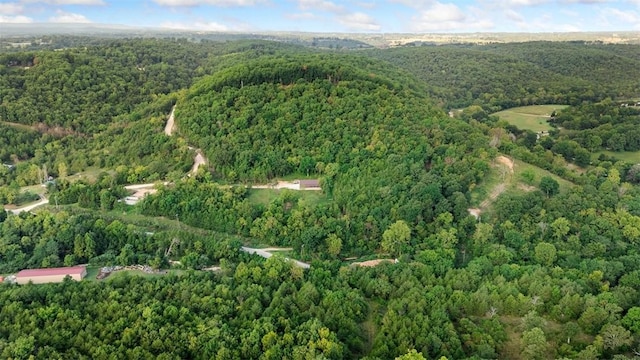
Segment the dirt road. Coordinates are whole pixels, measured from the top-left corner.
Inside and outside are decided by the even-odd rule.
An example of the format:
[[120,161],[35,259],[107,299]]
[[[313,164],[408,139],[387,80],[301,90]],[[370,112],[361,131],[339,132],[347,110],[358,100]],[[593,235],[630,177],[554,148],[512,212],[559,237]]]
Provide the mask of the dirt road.
[[19,214],[22,212],[28,212],[42,205],[50,203],[49,202],[49,200],[43,197],[42,197],[40,201],[36,203],[20,208],[9,210],[10,211],[14,214]]
[[175,120],[174,116],[175,108],[175,104],[172,109],[169,117],[165,127],[164,131],[167,136],[172,136],[172,135],[175,130]]
[[[270,252],[279,251],[289,251],[293,249],[289,248],[269,248],[259,249],[242,246],[241,250],[250,254],[254,254],[258,255],[267,259],[274,255]],[[306,269],[310,269],[310,264],[306,263],[293,259],[285,258],[286,260],[291,261],[296,265],[302,268]]]
[[485,200],[481,202],[478,208],[473,208],[467,209],[469,213],[476,218],[479,218],[482,212],[496,200],[498,196],[504,192],[507,187],[507,183],[511,181],[511,177],[514,172],[514,162],[507,157],[501,155],[496,158],[496,162],[505,167],[508,172],[509,177],[503,175],[503,181],[494,187],[489,195]]
[[318,187],[300,188],[300,184],[288,181],[279,181],[275,184],[261,184],[251,185],[251,188],[256,189],[289,189],[293,190],[314,191],[321,191],[322,189]]

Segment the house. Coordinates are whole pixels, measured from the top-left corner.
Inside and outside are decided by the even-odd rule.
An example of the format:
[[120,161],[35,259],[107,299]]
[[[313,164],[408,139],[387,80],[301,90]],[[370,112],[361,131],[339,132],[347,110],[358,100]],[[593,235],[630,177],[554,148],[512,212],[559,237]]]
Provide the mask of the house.
[[82,266],[76,266],[74,267],[51,268],[43,269],[25,269],[16,274],[16,280],[18,284],[26,284],[30,282],[36,284],[61,282],[68,276],[73,280],[80,281],[87,275],[86,268]]
[[311,189],[320,189],[320,181],[317,179],[308,179],[304,180],[300,180],[298,181],[300,190]]

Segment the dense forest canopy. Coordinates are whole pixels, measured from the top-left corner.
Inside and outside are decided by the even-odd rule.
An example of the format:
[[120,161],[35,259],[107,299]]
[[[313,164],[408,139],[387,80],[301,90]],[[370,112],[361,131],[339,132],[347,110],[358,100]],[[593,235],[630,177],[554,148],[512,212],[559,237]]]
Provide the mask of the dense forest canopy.
[[637,80],[640,76],[640,60],[637,56],[638,45],[600,45],[581,43],[528,42],[484,45],[455,45],[407,47],[387,50],[367,50],[367,54],[390,62],[413,73],[416,77],[426,82],[432,95],[448,108],[459,108],[475,104],[484,106],[492,111],[518,106],[549,103],[578,105],[584,101],[597,101],[605,98],[632,97],[640,93],[640,84]]
[[[639,150],[639,47],[580,43],[548,43],[436,46],[332,52],[267,41],[193,42],[182,40],[62,38],[70,46],[62,51],[2,51],[0,62],[0,204],[34,201],[36,187],[51,203],[34,211],[17,214],[0,212],[0,276],[24,269],[88,264],[92,279],[43,285],[0,284],[0,357],[9,359],[210,358],[229,359],[390,359],[395,357],[441,359],[630,359],[640,351],[640,163],[606,155]],[[547,117],[552,129],[544,136],[489,115],[500,108],[543,103],[572,105]],[[169,272],[141,276],[124,270],[101,281],[94,278],[101,266],[130,266],[138,264]],[[321,191],[271,190],[268,185],[283,179],[320,179]],[[157,181],[156,191],[134,206],[125,205],[126,185]],[[284,254],[265,259],[245,253],[243,246],[280,247]],[[318,38],[318,45],[360,47],[360,43]],[[206,164],[197,171],[190,171],[196,153],[206,156]],[[173,108],[176,128],[165,134],[165,124]],[[376,267],[357,266],[371,259],[387,259]],[[27,185],[42,183],[47,173],[55,178],[44,187]],[[309,262],[306,271],[287,257]]]

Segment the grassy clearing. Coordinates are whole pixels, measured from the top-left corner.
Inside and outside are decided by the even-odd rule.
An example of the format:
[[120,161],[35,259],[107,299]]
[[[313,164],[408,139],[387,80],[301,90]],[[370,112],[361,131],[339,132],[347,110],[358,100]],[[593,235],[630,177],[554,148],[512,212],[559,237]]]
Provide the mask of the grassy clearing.
[[527,171],[531,171],[534,175],[532,185],[537,187],[539,185],[541,178],[546,176],[551,177],[559,183],[560,187],[560,192],[565,192],[574,186],[574,184],[548,171],[530,164],[524,162],[519,160],[514,160],[514,180],[516,180],[516,184],[512,184],[511,188],[517,187],[519,183],[524,184],[522,178],[522,174]]
[[329,201],[326,195],[320,191],[301,191],[286,189],[250,189],[248,198],[251,203],[267,205],[280,196],[284,191],[293,192],[301,201],[305,201],[307,204],[316,205],[324,203]]
[[471,198],[470,203],[472,207],[476,207],[480,205],[480,203],[486,199],[494,188],[502,182],[500,171],[494,168],[490,168],[489,172],[481,182],[475,186],[471,192]]
[[525,106],[504,110],[491,115],[497,116],[502,120],[506,121],[522,130],[531,130],[536,132],[541,131],[547,131],[552,129],[547,120],[550,114],[555,110],[560,110],[568,106],[566,105],[535,105],[531,106]]
[[87,272],[87,276],[86,274],[85,280],[91,281],[95,281],[97,280],[96,277],[98,274],[100,270],[100,267],[87,266],[86,268]]
[[625,161],[625,162],[633,164],[640,163],[640,151],[632,152],[617,152],[605,150],[606,151],[601,151],[593,154],[592,158],[597,159],[602,153],[609,157],[613,157],[619,160]]
[[151,273],[147,273],[139,270],[121,270],[113,273],[104,279],[108,281],[121,277],[126,276],[137,276],[145,278],[154,278],[163,276],[168,275],[180,275],[186,271],[182,270],[167,270],[166,274]]
[[34,185],[22,187],[20,190],[22,191],[20,192],[26,192],[28,191],[35,194],[43,194],[47,191],[46,187],[38,184],[39,185]]
[[111,174],[116,173],[112,170],[107,170],[100,168],[91,167],[86,169],[87,170],[66,177],[65,179],[71,182],[74,182],[80,180],[86,180],[92,182],[97,179],[99,174],[105,172]]

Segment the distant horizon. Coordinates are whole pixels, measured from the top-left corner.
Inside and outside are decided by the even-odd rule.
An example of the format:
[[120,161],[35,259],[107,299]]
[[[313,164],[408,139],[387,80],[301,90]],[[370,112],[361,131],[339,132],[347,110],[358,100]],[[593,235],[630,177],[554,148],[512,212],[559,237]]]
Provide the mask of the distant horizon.
[[34,22],[32,23],[0,23],[0,28],[4,27],[9,28],[13,27],[18,28],[49,27],[54,28],[89,28],[121,30],[133,30],[167,32],[203,33],[236,34],[281,34],[285,33],[294,34],[298,33],[303,34],[323,34],[330,35],[334,34],[347,35],[432,35],[438,36],[457,35],[489,35],[530,34],[534,35],[555,34],[640,34],[640,30],[632,30],[580,31],[471,31],[449,32],[370,32],[336,31],[276,30],[245,31],[227,30],[217,30],[180,29],[146,26],[141,26],[112,23],[62,23],[40,22]]
[[389,34],[522,33],[569,33],[640,32],[640,0],[457,0],[450,1],[422,0],[176,0],[0,0],[0,36],[6,24],[50,25],[57,24],[90,24],[96,26],[120,26],[138,29],[199,31],[229,33],[274,33],[279,32]]

